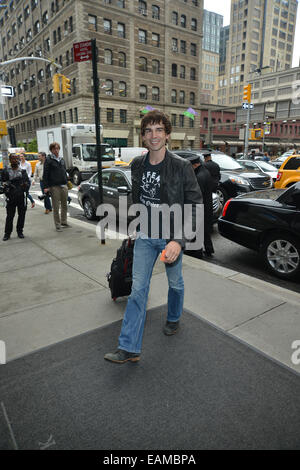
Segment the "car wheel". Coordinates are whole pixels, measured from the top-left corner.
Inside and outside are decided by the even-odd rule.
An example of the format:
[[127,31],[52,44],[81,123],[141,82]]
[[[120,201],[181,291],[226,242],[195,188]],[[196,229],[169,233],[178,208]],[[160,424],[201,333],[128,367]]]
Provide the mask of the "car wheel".
[[219,196],[220,204],[222,207],[223,208],[225,203],[229,198],[228,194],[227,194],[226,190],[220,187],[218,187],[216,191],[217,195]]
[[91,199],[85,199],[83,202],[83,208],[85,217],[89,220],[93,220],[97,217],[96,216],[95,210],[91,201],[89,200]]
[[74,171],[72,175],[73,184],[74,183],[77,187],[81,182],[81,176],[79,171]]
[[269,270],[278,276],[284,279],[290,279],[296,276],[300,271],[300,243],[290,235],[280,232],[267,238],[263,243],[262,248],[262,252],[264,259],[264,261]]

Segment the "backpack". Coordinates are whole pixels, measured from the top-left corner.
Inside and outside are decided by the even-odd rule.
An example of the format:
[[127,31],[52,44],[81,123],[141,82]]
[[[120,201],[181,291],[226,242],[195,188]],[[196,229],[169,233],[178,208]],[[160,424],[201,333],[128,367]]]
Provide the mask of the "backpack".
[[107,275],[108,284],[111,291],[111,296],[114,301],[119,297],[126,296],[130,295],[132,286],[132,276],[133,254],[134,240],[128,239],[123,240],[121,247],[117,251],[116,258],[113,259],[111,266],[111,271]]

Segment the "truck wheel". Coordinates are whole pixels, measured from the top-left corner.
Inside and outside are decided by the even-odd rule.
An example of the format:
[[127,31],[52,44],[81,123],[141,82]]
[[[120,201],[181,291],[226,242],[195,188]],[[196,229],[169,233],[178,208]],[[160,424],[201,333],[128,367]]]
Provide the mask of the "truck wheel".
[[91,199],[85,199],[83,203],[83,208],[85,217],[89,220],[93,220],[97,217],[96,216],[95,210],[91,201],[89,200]]
[[77,187],[81,182],[81,177],[80,172],[76,170],[76,171],[73,172],[72,177],[73,182]]

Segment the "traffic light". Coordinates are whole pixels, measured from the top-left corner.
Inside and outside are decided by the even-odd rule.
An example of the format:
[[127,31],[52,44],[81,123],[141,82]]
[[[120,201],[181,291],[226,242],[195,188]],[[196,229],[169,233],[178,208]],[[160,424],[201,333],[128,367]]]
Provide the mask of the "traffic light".
[[251,84],[247,84],[249,85],[244,86],[243,98],[243,102],[247,102],[250,103],[251,101]]
[[66,77],[67,76],[62,75],[62,92],[63,94],[67,94],[71,93],[71,80]]
[[60,74],[55,74],[53,77],[53,91],[57,93],[60,93]]

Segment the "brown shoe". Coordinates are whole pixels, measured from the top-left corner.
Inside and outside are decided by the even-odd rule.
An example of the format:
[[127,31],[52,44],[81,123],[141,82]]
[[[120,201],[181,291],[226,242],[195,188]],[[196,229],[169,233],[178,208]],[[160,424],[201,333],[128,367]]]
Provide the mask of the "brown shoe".
[[49,212],[49,209],[46,209],[45,212],[45,214],[49,214],[50,210]]

